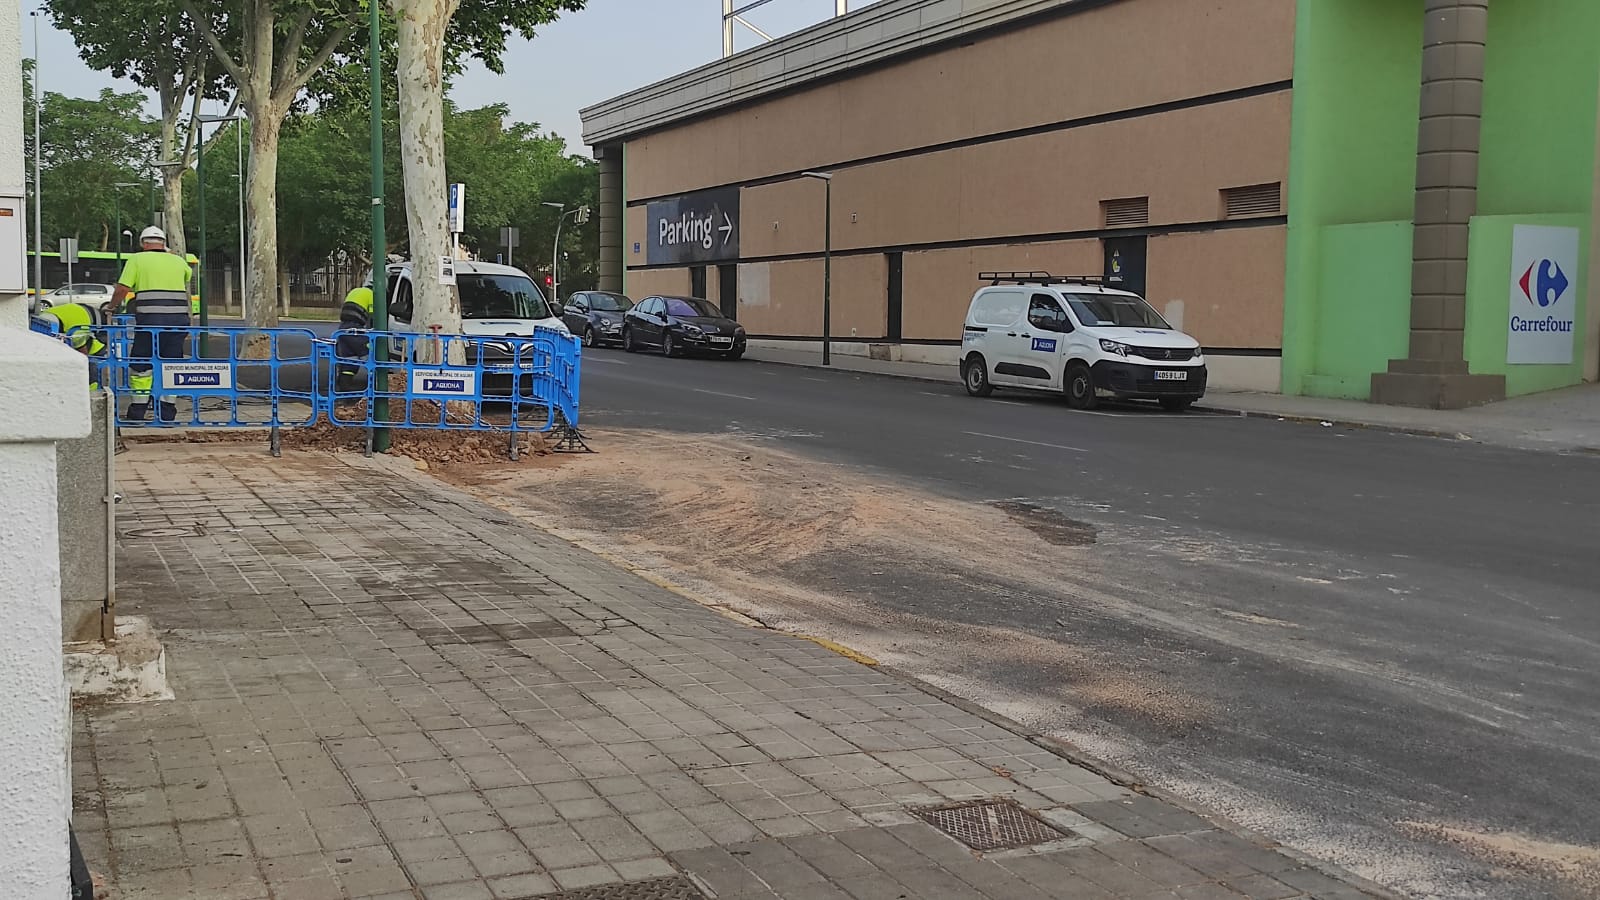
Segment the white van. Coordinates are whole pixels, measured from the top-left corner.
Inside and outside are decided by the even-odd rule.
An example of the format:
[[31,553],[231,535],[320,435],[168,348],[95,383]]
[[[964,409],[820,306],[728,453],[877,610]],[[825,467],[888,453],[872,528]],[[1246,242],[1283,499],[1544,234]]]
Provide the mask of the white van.
[[[567,336],[569,330],[559,316],[560,310],[552,307],[533,280],[521,270],[510,266],[467,260],[456,260],[454,265],[462,318],[462,334],[475,337],[533,337],[537,329],[550,329]],[[416,275],[411,261],[388,265],[387,297],[390,328],[393,332],[427,335],[413,322],[414,306],[413,279]],[[490,396],[511,396],[513,391],[510,373],[495,373],[484,376],[482,392]],[[513,352],[508,342],[485,341],[481,344],[484,363],[508,362]],[[532,396],[533,384],[530,376],[524,376],[522,395]],[[475,348],[469,348],[467,363],[476,363]],[[400,359],[401,349],[391,347],[392,358]],[[437,277],[430,270],[421,277]]]
[[[469,336],[500,336],[531,337],[538,327],[568,333],[559,311],[549,304],[540,289],[526,273],[514,267],[478,261],[456,260],[455,275],[461,303],[462,333]],[[391,330],[398,332],[423,333],[413,323],[413,263],[408,261],[388,265],[387,303]]]
[[978,279],[991,283],[974,294],[964,324],[960,374],[969,394],[987,397],[996,387],[1061,392],[1075,409],[1092,409],[1102,395],[1123,399],[1154,399],[1170,411],[1183,411],[1204,395],[1208,376],[1199,341],[1173,328],[1139,295],[1105,286],[1104,279],[1054,276],[1043,272],[983,272]]

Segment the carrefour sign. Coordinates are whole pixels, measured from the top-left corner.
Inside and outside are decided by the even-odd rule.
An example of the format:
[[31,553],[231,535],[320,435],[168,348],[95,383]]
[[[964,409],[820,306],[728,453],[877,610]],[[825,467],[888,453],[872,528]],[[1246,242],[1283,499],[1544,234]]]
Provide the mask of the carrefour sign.
[[1580,293],[1578,285],[1580,230],[1576,228],[1518,225],[1513,230],[1511,279],[1507,355],[1508,364],[1569,364],[1573,361],[1577,311]]
[[739,255],[739,188],[728,188],[701,192],[649,203],[647,208],[646,263],[652,265],[687,264],[737,259]]

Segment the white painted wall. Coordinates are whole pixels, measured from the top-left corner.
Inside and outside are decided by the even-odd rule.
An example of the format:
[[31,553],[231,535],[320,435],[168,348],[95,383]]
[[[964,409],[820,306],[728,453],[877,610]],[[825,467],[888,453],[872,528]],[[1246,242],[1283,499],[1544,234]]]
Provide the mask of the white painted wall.
[[90,429],[86,359],[62,343],[18,328],[0,326],[0,484],[0,602],[0,897],[9,900],[60,900],[70,893],[67,831],[71,809],[67,758],[68,709],[63,677],[56,487],[56,441],[88,436]]
[[[22,194],[26,183],[21,65],[20,5],[0,4],[0,194]],[[0,294],[0,326],[27,327],[26,294]],[[16,252],[15,248],[0,247],[0,252]]]

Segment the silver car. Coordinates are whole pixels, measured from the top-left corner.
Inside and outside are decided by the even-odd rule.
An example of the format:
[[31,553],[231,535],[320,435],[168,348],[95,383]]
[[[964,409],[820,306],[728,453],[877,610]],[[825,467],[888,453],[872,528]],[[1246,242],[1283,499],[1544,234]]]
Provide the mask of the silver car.
[[74,283],[59,287],[46,293],[42,298],[35,295],[30,300],[30,314],[46,310],[53,306],[68,303],[83,303],[98,308],[111,300],[114,294],[114,286],[110,284],[94,283]]

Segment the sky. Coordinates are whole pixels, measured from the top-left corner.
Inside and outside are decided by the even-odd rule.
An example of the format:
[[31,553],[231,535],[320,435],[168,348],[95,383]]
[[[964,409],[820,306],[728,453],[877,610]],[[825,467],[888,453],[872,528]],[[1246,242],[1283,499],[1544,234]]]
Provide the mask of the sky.
[[[475,65],[456,82],[452,97],[467,109],[495,103],[507,103],[516,121],[535,122],[566,139],[569,152],[589,152],[582,144],[578,109],[710,62],[721,56],[721,0],[590,0],[586,10],[568,15],[543,29],[532,41],[517,39],[510,43],[504,62],[506,73],[501,77]],[[92,97],[105,87],[134,92],[138,87],[83,65],[69,34],[48,28],[48,19],[40,18],[41,90],[75,96]],[[834,13],[834,0],[775,0],[745,15],[751,23],[776,37],[825,20]],[[736,47],[741,50],[760,44],[760,39],[744,27],[737,27]],[[34,54],[33,21],[24,16],[24,54]],[[850,0],[850,10],[866,7],[877,0]],[[25,14],[39,6],[34,0],[22,0]],[[149,112],[156,113],[153,97]]]

